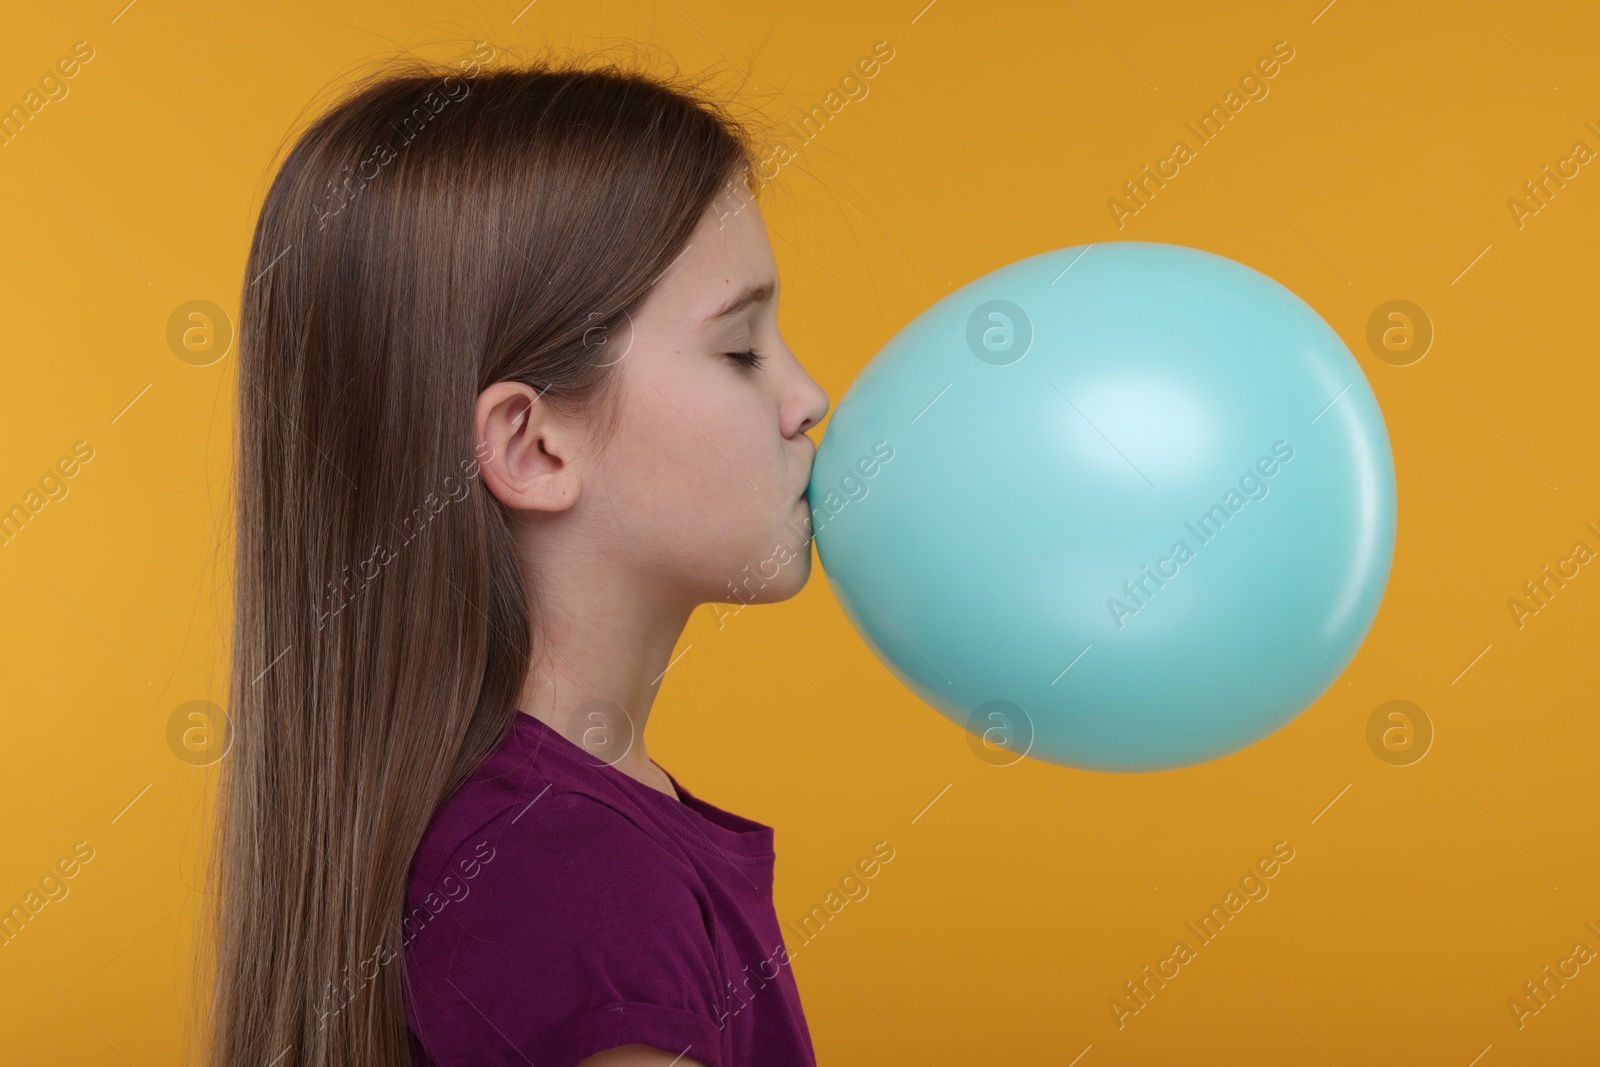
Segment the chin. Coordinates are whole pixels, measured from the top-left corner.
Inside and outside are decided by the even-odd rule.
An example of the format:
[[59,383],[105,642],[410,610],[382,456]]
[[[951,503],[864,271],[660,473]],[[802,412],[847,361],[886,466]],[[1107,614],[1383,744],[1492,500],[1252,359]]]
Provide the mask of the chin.
[[747,561],[736,568],[729,567],[727,577],[715,595],[716,602],[753,604],[778,602],[794,597],[805,585],[810,578],[812,551],[810,540],[803,538],[795,531],[786,527],[771,537],[761,549],[748,554]]

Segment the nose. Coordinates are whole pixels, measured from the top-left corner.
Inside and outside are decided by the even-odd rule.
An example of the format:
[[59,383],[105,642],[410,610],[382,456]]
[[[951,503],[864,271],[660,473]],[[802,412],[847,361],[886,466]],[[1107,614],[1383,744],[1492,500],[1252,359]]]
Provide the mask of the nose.
[[800,408],[802,417],[796,433],[805,433],[820,423],[826,416],[831,407],[831,402],[827,392],[808,374],[804,374],[805,389]]

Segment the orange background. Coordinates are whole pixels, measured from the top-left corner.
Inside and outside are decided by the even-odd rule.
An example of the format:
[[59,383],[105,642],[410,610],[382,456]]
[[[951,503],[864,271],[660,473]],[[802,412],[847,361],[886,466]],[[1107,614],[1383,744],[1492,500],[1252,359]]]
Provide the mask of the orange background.
[[[795,601],[692,622],[651,719],[650,753],[704,798],[777,827],[779,920],[797,922],[880,840],[895,856],[809,945],[790,934],[795,970],[822,1064],[1226,1062],[1499,1065],[1591,1062],[1600,1039],[1600,962],[1591,961],[1520,1028],[1506,1003],[1600,928],[1596,566],[1588,565],[1519,630],[1506,602],[1600,525],[1595,310],[1600,164],[1591,162],[1520,226],[1507,202],[1580,141],[1600,151],[1599,15],[1592,5],[1507,3],[1142,5],[859,2],[787,7],[702,0],[655,3],[324,3],[284,0],[238,6],[110,1],[44,13],[19,8],[0,40],[0,104],[16,103],[81,39],[95,55],[0,153],[5,387],[0,393],[0,507],[17,503],[81,439],[95,454],[0,554],[5,695],[0,906],[10,908],[79,840],[94,856],[0,954],[0,1058],[9,1063],[172,1063],[178,1055],[212,773],[175,759],[166,731],[177,707],[221,692],[227,598],[217,570],[225,517],[234,360],[199,367],[176,357],[165,336],[174,308],[204,298],[235,314],[248,236],[280,141],[316,94],[399,47],[451,61],[485,38],[504,51],[642,42],[688,71],[710,70],[775,124],[813,108],[881,40],[895,55],[781,172],[765,209],[786,291],[780,321],[791,346],[835,400],[887,338],[953,287],[1041,250],[1118,239],[1169,241],[1224,254],[1278,279],[1318,310],[1345,339],[1373,383],[1392,436],[1400,496],[1398,545],[1385,604],[1342,683],[1286,728],[1241,753],[1178,772],[1120,775],[976,759],[965,733],[906,693],[850,629],[820,572]],[[1107,1003],[1157,960],[1279,840],[1296,850],[1269,887],[1120,1029]],[[1280,40],[1295,51],[1255,100],[1119,230],[1106,203],[1177,140]],[[1424,759],[1396,767],[1368,748],[1368,718],[1396,698],[1419,705],[1436,733]],[[1437,331],[1426,357],[1403,367],[1380,360],[1365,338],[1375,308],[1412,300]]]

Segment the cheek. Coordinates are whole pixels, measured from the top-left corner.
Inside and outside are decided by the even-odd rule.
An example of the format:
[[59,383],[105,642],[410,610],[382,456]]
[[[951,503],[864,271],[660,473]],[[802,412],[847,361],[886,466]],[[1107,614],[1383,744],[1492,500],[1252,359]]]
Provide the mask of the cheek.
[[741,567],[734,559],[753,553],[752,540],[764,541],[772,524],[772,502],[782,494],[785,471],[774,467],[776,430],[763,424],[749,396],[716,387],[716,381],[675,383],[674,390],[647,388],[633,415],[620,429],[611,466],[625,468],[609,476],[619,508],[626,499],[630,538],[658,557],[694,562],[695,569]]
[[[771,468],[772,444],[755,431],[755,427],[732,413],[724,413],[712,421],[700,424],[706,436],[684,426],[688,433],[682,439],[682,464],[676,474],[668,473],[669,484],[676,483],[680,487],[676,503],[681,507],[684,531],[700,541],[715,560],[728,561],[730,554],[748,555],[754,542],[765,541],[773,510],[772,503],[781,490],[782,472]],[[731,561],[737,566],[745,560]]]

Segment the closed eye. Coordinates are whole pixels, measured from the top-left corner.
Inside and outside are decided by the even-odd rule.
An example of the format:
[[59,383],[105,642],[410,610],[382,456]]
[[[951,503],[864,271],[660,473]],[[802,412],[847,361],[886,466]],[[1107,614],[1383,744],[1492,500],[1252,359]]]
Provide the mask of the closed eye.
[[759,367],[764,359],[763,355],[753,350],[725,353],[741,366],[752,368]]

